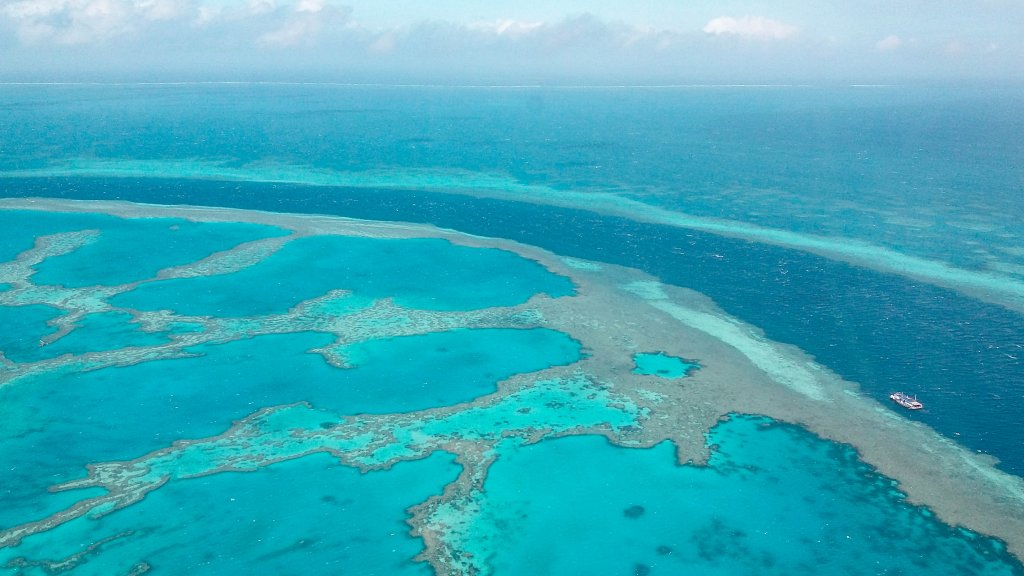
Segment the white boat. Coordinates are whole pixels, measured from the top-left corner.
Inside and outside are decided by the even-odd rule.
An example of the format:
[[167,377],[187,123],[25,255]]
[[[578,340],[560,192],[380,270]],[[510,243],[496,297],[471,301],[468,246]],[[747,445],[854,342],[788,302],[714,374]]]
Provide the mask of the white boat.
[[901,392],[895,392],[890,395],[890,399],[891,399],[901,406],[908,409],[915,410],[923,408],[923,404],[917,400],[916,396],[910,396]]

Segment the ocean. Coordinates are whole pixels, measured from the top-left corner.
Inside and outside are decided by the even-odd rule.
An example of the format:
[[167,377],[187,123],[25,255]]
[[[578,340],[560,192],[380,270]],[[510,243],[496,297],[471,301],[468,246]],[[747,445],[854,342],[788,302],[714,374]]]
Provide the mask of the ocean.
[[[560,88],[242,84],[2,85],[0,143],[0,260],[0,398],[11,417],[0,429],[0,452],[9,463],[0,492],[0,566],[12,573],[247,573],[271,566],[308,573],[703,573],[1020,574],[1024,440],[1017,430],[1024,407],[1024,94],[1017,88],[980,86]],[[800,397],[744,343],[656,315],[657,302],[682,303],[744,328],[744,337],[812,375],[825,391]],[[943,479],[1006,505],[992,513],[968,499],[949,503],[922,472],[934,452],[966,465]],[[632,369],[661,354],[689,367],[666,376]],[[926,408],[907,412],[887,399],[895,390],[917,395]],[[857,422],[892,425],[878,443],[857,431]],[[219,208],[212,217],[165,211],[178,205]],[[664,285],[667,296],[637,298],[638,285]],[[908,456],[905,468],[886,460],[886,441]],[[300,422],[282,432],[268,422],[277,414]],[[284,485],[295,496],[268,508]],[[328,525],[365,526],[349,533],[322,529]],[[210,534],[238,533],[213,547]]]

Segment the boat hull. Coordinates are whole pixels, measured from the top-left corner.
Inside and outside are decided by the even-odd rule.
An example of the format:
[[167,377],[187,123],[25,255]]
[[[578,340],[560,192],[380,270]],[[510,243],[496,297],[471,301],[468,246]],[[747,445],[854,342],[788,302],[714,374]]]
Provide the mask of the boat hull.
[[923,408],[923,404],[916,399],[916,397],[912,397],[901,392],[895,392],[890,395],[890,399],[891,399],[902,407],[911,410],[918,410]]

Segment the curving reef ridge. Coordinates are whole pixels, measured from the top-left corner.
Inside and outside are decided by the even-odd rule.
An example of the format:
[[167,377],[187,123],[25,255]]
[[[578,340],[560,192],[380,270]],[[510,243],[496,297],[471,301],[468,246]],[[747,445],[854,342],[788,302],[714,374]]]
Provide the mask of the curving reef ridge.
[[0,396],[7,415],[0,429],[4,492],[0,515],[0,566],[14,573],[246,572],[254,567],[340,571],[385,567],[386,572],[456,574],[611,571],[645,573],[693,568],[767,574],[825,570],[872,574],[877,569],[935,574],[1020,574],[1024,545],[1024,481],[875,399],[793,346],[778,344],[694,291],[670,285],[636,269],[559,255],[525,244],[410,224],[236,210],[36,199],[0,201],[0,215],[26,224],[0,231],[0,313],[17,334],[4,333]]

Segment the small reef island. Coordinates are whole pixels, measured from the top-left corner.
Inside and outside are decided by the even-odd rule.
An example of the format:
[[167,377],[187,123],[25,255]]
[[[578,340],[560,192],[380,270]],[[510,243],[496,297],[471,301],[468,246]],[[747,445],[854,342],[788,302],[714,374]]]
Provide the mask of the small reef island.
[[0,427],[0,569],[6,574],[278,573],[529,574],[539,565],[552,573],[654,574],[667,573],[1021,574],[1024,554],[1024,482],[975,453],[869,397],[792,346],[777,344],[695,292],[659,282],[642,271],[550,253],[532,246],[420,225],[238,210],[31,198],[0,200],[0,319],[3,323],[0,392],[5,415]]

